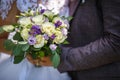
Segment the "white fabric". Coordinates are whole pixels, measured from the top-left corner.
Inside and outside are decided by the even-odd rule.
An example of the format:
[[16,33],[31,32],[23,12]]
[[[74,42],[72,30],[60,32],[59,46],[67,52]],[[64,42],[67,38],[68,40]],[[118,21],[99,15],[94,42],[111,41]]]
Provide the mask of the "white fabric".
[[21,63],[17,64],[13,64],[12,59],[10,56],[9,58],[5,60],[1,63],[0,64],[0,80],[70,80],[70,77],[66,74],[68,73],[58,73],[60,72],[56,69],[52,67],[36,67],[32,64],[26,59],[24,59]]
[[[8,57],[3,57],[1,58],[0,56],[0,80],[71,80],[67,73],[58,73],[60,72],[56,69],[52,67],[40,67],[38,68],[36,67],[32,64],[26,59],[24,59],[21,63],[17,64],[13,64],[13,56],[12,59],[9,55],[5,55]],[[47,5],[43,7],[45,7],[49,9],[53,9],[55,13],[60,13],[61,16],[68,16],[69,14],[68,4],[68,0],[41,0],[43,1],[41,5]],[[18,9],[22,12],[27,11],[30,7],[30,9],[34,9],[38,6],[37,1],[38,0],[17,0],[17,5]],[[0,1],[0,12],[3,19],[7,17],[6,14],[7,16],[9,9],[10,11],[11,5],[11,4],[16,0],[2,0]],[[14,34],[14,31],[12,34],[11,32],[8,38],[8,39],[12,39],[12,38]],[[3,3],[5,4],[1,5],[2,4],[1,2],[5,2]],[[4,55],[2,52],[1,55]],[[8,5],[6,4],[9,3]]]
[[11,56],[4,53],[0,53],[0,63],[9,58]]

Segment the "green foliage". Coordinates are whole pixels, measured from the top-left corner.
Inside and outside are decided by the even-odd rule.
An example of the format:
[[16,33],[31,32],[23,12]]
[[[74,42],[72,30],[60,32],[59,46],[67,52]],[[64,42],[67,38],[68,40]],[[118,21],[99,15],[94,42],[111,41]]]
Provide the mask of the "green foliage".
[[12,24],[15,28],[20,26],[19,25],[18,23],[13,23],[15,24]]
[[45,55],[44,51],[39,51],[38,54],[39,57],[44,57]]
[[29,49],[30,45],[28,44],[23,44],[22,49],[22,51],[27,51]]
[[14,40],[23,41],[23,39],[18,31],[14,36],[13,38]]
[[36,59],[38,56],[39,55],[35,52],[31,52],[30,54],[33,59]]
[[31,47],[31,50],[34,51],[40,51],[41,49],[42,48],[37,48]]
[[14,56],[14,64],[18,64],[19,63],[24,59],[24,55],[20,56]]
[[44,46],[42,50],[45,52],[45,56],[48,56],[52,54],[50,49],[48,45],[47,45],[45,46]]
[[52,55],[51,59],[54,67],[57,68],[58,64],[59,66],[60,60],[60,56],[56,53],[58,52],[53,52],[56,54]]
[[5,40],[4,45],[7,51],[8,50],[13,50],[15,46],[15,44],[10,40]]
[[61,44],[68,44],[70,43],[66,40]]
[[66,18],[68,19],[66,20],[70,21],[74,18],[71,16],[70,16]]
[[24,54],[25,53],[22,49],[22,47],[25,45],[17,44],[16,44],[14,48],[13,53],[15,56],[19,56]]
[[0,29],[0,34],[4,32],[3,28],[1,26]]
[[57,53],[60,54],[62,53],[60,52],[62,52],[60,47],[58,46],[56,50]]

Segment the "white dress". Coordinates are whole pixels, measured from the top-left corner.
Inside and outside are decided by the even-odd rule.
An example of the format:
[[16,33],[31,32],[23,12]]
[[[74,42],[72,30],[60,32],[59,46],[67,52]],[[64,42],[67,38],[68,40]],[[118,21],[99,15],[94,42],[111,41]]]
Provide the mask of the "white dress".
[[[0,80],[71,80],[67,73],[61,73],[56,69],[52,67],[36,67],[32,64],[26,59],[24,59],[21,63],[17,64],[13,64],[13,57],[11,57],[7,55],[3,55],[3,54],[2,52],[0,56],[6,56],[6,58],[4,61],[3,58],[0,57]],[[44,7],[49,8],[55,8],[55,10],[53,10],[57,13],[60,13],[61,15],[66,15],[67,17],[68,13],[68,7],[65,5],[69,3],[67,3],[63,5],[62,4],[67,0],[63,0],[63,1],[57,8],[56,5],[54,2],[57,0],[50,0],[46,3],[48,4],[44,3],[42,4],[46,4],[46,6]],[[34,2],[38,0],[21,0],[17,0],[17,5],[18,9],[22,12],[26,11],[29,7],[30,8],[32,4],[34,4],[36,3]],[[7,17],[7,15],[6,17],[7,13],[10,9],[6,8],[6,11],[7,12],[2,12],[6,14],[3,14],[1,12],[1,15],[3,19]],[[6,3],[5,2],[5,1],[10,4],[11,4],[16,0],[1,0],[0,4],[3,1],[3,3]],[[4,8],[5,10],[5,4],[4,5],[2,6],[0,6],[0,9],[4,6]],[[24,2],[25,4],[25,1],[28,3],[24,5],[23,4]],[[54,5],[53,6],[55,7],[50,7],[53,3]],[[37,6],[36,4],[35,6],[30,9],[36,8],[34,7]],[[33,3],[31,2],[29,1],[34,1]],[[61,6],[65,6],[65,8],[64,8]],[[7,4],[9,7],[11,6]],[[21,4],[24,6],[20,6]],[[0,12],[1,11],[3,10],[0,10]],[[59,1],[61,0],[59,0],[57,1]],[[28,1],[30,2],[27,2]],[[64,13],[65,11],[65,14]],[[10,37],[11,39],[11,36]]]

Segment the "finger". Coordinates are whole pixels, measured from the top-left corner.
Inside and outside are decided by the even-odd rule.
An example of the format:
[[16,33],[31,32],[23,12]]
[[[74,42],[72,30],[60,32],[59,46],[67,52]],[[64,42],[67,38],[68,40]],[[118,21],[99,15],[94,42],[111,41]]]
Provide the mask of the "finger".
[[50,57],[43,57],[42,56],[41,61],[45,62],[50,60]]
[[46,63],[42,61],[39,62],[41,66],[46,66]]
[[40,61],[40,65],[43,66],[51,66],[51,65],[45,62]]

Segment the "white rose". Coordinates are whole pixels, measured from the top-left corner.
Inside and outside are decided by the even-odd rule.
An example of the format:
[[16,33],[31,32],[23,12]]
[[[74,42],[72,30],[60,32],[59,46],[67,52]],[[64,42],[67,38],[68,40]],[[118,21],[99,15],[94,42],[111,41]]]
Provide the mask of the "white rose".
[[61,31],[56,31],[55,34],[56,36],[54,40],[52,41],[55,42],[57,44],[59,44],[63,42],[64,42],[64,41],[67,37],[66,35],[65,37]]
[[31,20],[30,17],[23,17],[19,19],[18,22],[20,25],[23,25],[21,26],[25,28],[26,26],[31,24]]
[[14,30],[14,26],[10,25],[4,25],[3,28],[4,31],[9,32],[13,31]]
[[55,14],[52,12],[48,10],[46,10],[43,14],[49,18],[52,19]]
[[53,23],[48,22],[44,22],[46,23],[42,24],[42,32],[46,32],[45,33],[49,35],[47,36],[49,36],[53,35],[55,31],[55,27]]
[[45,21],[45,17],[42,15],[39,15],[32,17],[32,20],[35,24],[40,25]]
[[29,36],[29,29],[25,28],[21,31],[21,35],[24,40],[27,40]]
[[30,15],[34,15],[35,11],[31,10],[29,13]]
[[36,41],[37,41],[35,45],[33,46],[36,48],[40,48],[44,46],[45,42],[45,40],[43,36],[41,35],[37,35],[36,37]]

